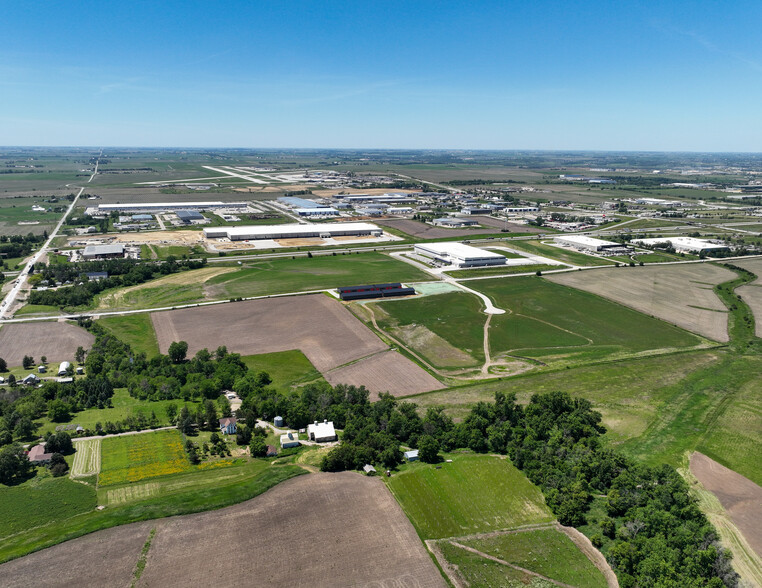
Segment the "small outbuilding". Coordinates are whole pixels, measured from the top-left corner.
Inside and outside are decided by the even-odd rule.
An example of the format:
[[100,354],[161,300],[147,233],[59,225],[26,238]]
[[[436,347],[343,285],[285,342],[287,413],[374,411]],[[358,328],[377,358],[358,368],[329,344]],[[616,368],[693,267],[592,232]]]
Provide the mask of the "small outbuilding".
[[236,426],[237,420],[235,417],[226,417],[219,420],[219,426],[222,433],[227,435],[236,434],[237,428]]
[[47,369],[45,365],[41,365],[39,366],[38,367],[38,373],[46,373],[47,371]]
[[70,362],[66,361],[64,361],[60,363],[58,370],[58,376],[66,376],[68,371],[71,367],[71,366]]
[[30,374],[23,378],[21,381],[22,384],[27,386],[34,385],[38,384],[40,382],[40,378],[31,372]]
[[417,450],[413,450],[409,451],[403,453],[404,457],[408,462],[417,461],[419,460],[419,451],[416,449]]
[[363,470],[367,476],[375,475],[376,471],[376,470],[373,465],[367,464],[363,467]]
[[277,449],[275,446],[271,445],[266,445],[267,448],[265,457],[274,457],[278,455]]
[[312,424],[308,425],[307,432],[309,439],[316,442],[329,442],[336,441],[338,437],[337,436],[333,423],[326,420],[324,420],[322,424],[316,421]]
[[276,416],[274,419],[273,423],[275,427],[283,427],[284,423],[283,417],[281,416]]
[[284,449],[296,447],[300,447],[300,443],[298,433],[290,432],[281,435],[280,440],[281,447]]

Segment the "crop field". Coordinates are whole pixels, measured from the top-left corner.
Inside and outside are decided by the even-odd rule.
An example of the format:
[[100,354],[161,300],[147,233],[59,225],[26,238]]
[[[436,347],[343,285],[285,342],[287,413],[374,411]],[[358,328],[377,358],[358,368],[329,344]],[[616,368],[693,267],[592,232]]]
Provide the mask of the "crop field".
[[86,477],[98,474],[100,472],[101,458],[101,439],[90,439],[88,440],[74,441],[75,452],[70,474],[71,478]]
[[607,583],[603,575],[595,566],[577,547],[569,537],[554,528],[540,529],[508,533],[479,538],[458,540],[458,543],[554,580],[575,586],[581,586],[593,588],[606,588]]
[[88,350],[94,341],[94,336],[81,328],[69,323],[53,322],[30,323],[5,325],[0,328],[0,357],[6,360],[8,366],[21,366],[24,355],[30,355],[39,363],[41,356],[45,355],[49,363],[56,363],[62,361],[73,361],[76,350],[79,345]]
[[633,267],[599,270],[588,272],[572,272],[547,277],[550,281],[590,292],[669,322],[713,340],[724,342],[728,341],[727,320],[727,309],[713,291],[713,286],[737,278],[734,272],[710,263],[692,263],[678,265]]
[[102,440],[101,461],[101,472],[99,476],[99,486],[115,485],[126,482],[135,482],[150,478],[188,471],[191,467],[182,443],[182,437],[178,431],[160,431],[156,432],[107,438]]
[[748,270],[757,275],[759,277],[754,282],[737,288],[735,292],[742,297],[744,301],[748,304],[754,315],[755,321],[755,333],[757,337],[762,337],[762,259],[733,261],[733,264]]
[[554,271],[569,268],[565,265],[533,264],[526,264],[522,265],[516,265],[474,269],[458,270],[443,272],[452,277],[460,279],[469,278],[474,278],[488,276],[496,276],[527,273]]
[[17,486],[9,487],[0,485],[0,537],[5,543],[7,537],[34,527],[71,517],[81,513],[92,511],[96,505],[96,493],[92,486],[75,482],[64,477],[43,479],[35,478]]
[[423,539],[435,539],[514,528],[524,525],[550,522],[554,520],[539,489],[530,483],[528,479],[507,460],[494,456],[472,455],[452,455],[453,461],[436,466],[417,462],[388,480],[389,487]]
[[356,385],[365,385],[371,393],[372,399],[381,393],[388,392],[395,396],[409,395],[441,389],[444,385],[423,369],[396,351],[387,350],[342,367],[326,372],[325,376],[329,383],[335,385],[340,383]]
[[290,350],[242,357],[243,361],[251,372],[256,373],[263,370],[268,373],[273,381],[272,385],[278,389],[285,390],[318,380],[322,380],[322,375],[310,362],[302,352],[297,350]]
[[618,353],[636,353],[657,348],[666,349],[692,347],[701,342],[697,337],[683,330],[597,296],[535,277],[518,277],[504,280],[480,280],[469,283],[471,287],[490,296],[497,306],[511,312],[507,314],[494,316],[490,329],[490,343],[493,354],[508,353],[538,358],[547,362],[559,357],[595,358]]
[[[129,416],[136,416],[141,413],[147,417],[155,413],[160,424],[165,425],[171,424],[166,413],[167,405],[174,404],[179,409],[186,404],[191,410],[195,410],[200,401],[165,400],[159,401],[143,401],[130,396],[125,388],[119,388],[114,391],[111,408],[97,409],[86,409],[73,415],[70,422],[88,429],[94,430],[96,423],[101,423],[122,421]],[[58,423],[51,422],[46,416],[35,421],[40,426],[39,433],[43,434],[48,431],[54,431]]]
[[[108,585],[130,585],[132,572],[150,531],[156,529],[138,586],[175,585],[219,585],[221,578],[235,569],[235,577],[256,578],[256,585],[264,587],[299,586],[350,586],[361,578],[370,586],[414,586],[418,588],[444,588],[446,584],[404,514],[380,480],[347,472],[336,474],[314,474],[283,482],[257,498],[219,510],[131,525],[92,534],[2,565],[0,571],[4,578],[19,578],[18,586],[27,585],[31,573],[40,584],[53,579],[49,570],[55,570],[56,581],[61,584]],[[268,531],[264,540],[261,530],[298,529],[298,533]],[[135,510],[134,504],[116,508]],[[267,471],[284,469],[272,465]],[[112,558],[109,554],[112,549],[118,550]],[[213,529],[214,541],[208,540]]]
[[589,255],[575,251],[571,249],[559,247],[536,240],[531,240],[525,241],[515,240],[508,242],[502,242],[498,244],[557,260],[562,263],[574,266],[599,266],[614,265],[611,261],[595,256]]
[[[404,219],[381,219],[373,221],[378,225],[396,230],[408,235],[418,240],[439,239],[453,238],[460,239],[464,237],[478,237],[482,235],[492,235],[500,232],[500,230],[495,228],[452,228],[436,227],[419,221]],[[512,229],[516,232],[525,233],[530,233],[535,232],[522,225],[509,225],[509,230]]]
[[50,231],[62,216],[63,212],[39,212],[31,210],[34,204],[46,208],[68,206],[69,202],[64,200],[54,204],[45,202],[42,197],[17,197],[15,198],[0,198],[0,234],[8,236],[13,235],[40,234],[45,230]]
[[423,356],[428,362],[437,367],[466,367],[484,362],[483,342],[483,328],[485,317],[481,311],[482,303],[476,296],[460,291],[436,295],[374,303],[367,305],[375,314],[379,327],[401,340]]
[[149,314],[145,313],[139,313],[130,315],[102,317],[98,319],[98,324],[104,327],[117,338],[130,346],[134,352],[145,353],[149,358],[159,355],[158,343]]

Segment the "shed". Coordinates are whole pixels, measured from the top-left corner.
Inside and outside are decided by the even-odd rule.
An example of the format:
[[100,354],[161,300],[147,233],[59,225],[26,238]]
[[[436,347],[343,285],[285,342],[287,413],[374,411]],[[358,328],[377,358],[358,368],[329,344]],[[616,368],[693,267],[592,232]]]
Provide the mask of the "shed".
[[35,375],[36,374],[31,373],[21,380],[22,384],[27,385],[33,385],[37,384],[40,380],[40,378]]
[[329,442],[337,440],[337,435],[334,428],[333,422],[329,422],[325,419],[322,424],[316,421],[312,424],[308,425],[307,431],[309,439],[316,442]]
[[405,458],[408,462],[416,461],[419,460],[419,452],[417,449],[415,450],[408,451],[403,454]]
[[47,371],[47,369],[45,365],[41,365],[39,366],[38,367],[38,373],[46,373]]
[[299,447],[300,443],[298,433],[290,432],[281,435],[280,440],[281,447],[284,449],[295,447]]
[[366,475],[373,475],[377,472],[373,465],[367,464],[363,467],[363,471],[364,471]]
[[219,420],[219,425],[220,429],[223,434],[235,434],[237,429],[236,428],[237,419],[234,417],[226,417]]
[[278,453],[276,447],[272,445],[266,445],[267,448],[265,457],[274,457],[278,455]]
[[71,366],[70,362],[66,361],[64,361],[60,363],[58,370],[58,376],[66,376],[68,371],[71,367]]
[[283,417],[281,416],[277,416],[274,418],[274,422],[273,422],[275,427],[283,427],[284,423]]

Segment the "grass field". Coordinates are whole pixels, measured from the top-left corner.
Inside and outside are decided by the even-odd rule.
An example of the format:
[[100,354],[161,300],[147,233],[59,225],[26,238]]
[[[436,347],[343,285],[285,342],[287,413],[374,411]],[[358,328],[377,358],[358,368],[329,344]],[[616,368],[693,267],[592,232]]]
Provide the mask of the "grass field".
[[0,486],[0,538],[4,544],[13,542],[3,538],[22,532],[31,528],[66,519],[82,513],[92,511],[96,505],[96,492],[92,486],[71,481],[67,478],[34,478],[20,485],[12,487]]
[[71,467],[70,474],[72,478],[88,477],[93,475],[97,475],[100,471],[101,457],[101,439],[89,439],[74,442],[75,452]]
[[455,546],[445,541],[438,544],[438,548],[447,561],[452,565],[457,567],[457,572],[467,583],[470,588],[523,588],[528,585],[534,588],[550,588],[554,585],[544,581],[532,583],[532,576],[516,569],[488,559],[476,554]]
[[[194,410],[198,402],[194,401],[185,402],[181,400],[145,401],[134,398],[129,395],[125,388],[115,390],[112,399],[112,408],[98,409],[89,409],[73,414],[70,423],[80,425],[87,429],[94,430],[96,423],[101,423],[122,421],[131,415],[136,416],[139,412],[149,417],[154,411],[160,424],[165,425],[171,424],[166,414],[166,407],[170,404],[175,404],[179,410],[183,405],[187,405],[190,409]],[[40,425],[38,432],[42,434],[48,431],[54,431],[56,426],[61,423],[53,423],[46,417],[34,421]]]
[[508,275],[513,274],[543,272],[564,269],[569,266],[563,265],[531,264],[526,265],[508,266],[462,270],[457,270],[445,272],[449,276],[461,279],[488,276]]
[[549,522],[554,520],[539,489],[530,483],[523,474],[507,460],[492,456],[462,454],[449,456],[454,461],[437,466],[416,462],[388,480],[389,487],[423,539],[436,539],[511,528],[529,524]]
[[144,352],[149,358],[159,355],[159,347],[150,317],[149,313],[139,313],[130,315],[103,317],[98,320],[98,324],[104,327],[117,338],[126,343],[137,353]]
[[101,472],[99,476],[99,486],[114,485],[127,482],[135,482],[150,478],[183,472],[191,469],[183,444],[182,437],[179,431],[158,431],[158,432],[107,438],[102,440],[101,448]]
[[613,262],[594,256],[583,254],[570,249],[558,247],[544,243],[538,240],[514,240],[507,242],[503,242],[499,243],[506,246],[553,259],[569,265],[580,266],[596,266],[613,265]]
[[427,281],[431,279],[428,275],[404,262],[379,253],[365,253],[358,255],[321,256],[312,258],[282,259],[254,262],[245,262],[242,270],[217,276],[208,280],[207,284],[213,297],[220,298],[243,297],[331,288],[372,283]]
[[58,307],[45,305],[38,305],[26,304],[13,314],[15,317],[29,315],[43,315],[60,314],[60,311]]
[[539,529],[530,531],[498,535],[493,537],[459,541],[459,543],[542,575],[567,584],[592,588],[606,588],[607,584],[603,575],[566,535],[554,529]]
[[323,379],[322,374],[315,368],[301,351],[293,350],[292,351],[276,352],[242,357],[243,361],[251,372],[266,371],[271,377],[273,381],[271,385],[281,390],[285,390],[314,381]]

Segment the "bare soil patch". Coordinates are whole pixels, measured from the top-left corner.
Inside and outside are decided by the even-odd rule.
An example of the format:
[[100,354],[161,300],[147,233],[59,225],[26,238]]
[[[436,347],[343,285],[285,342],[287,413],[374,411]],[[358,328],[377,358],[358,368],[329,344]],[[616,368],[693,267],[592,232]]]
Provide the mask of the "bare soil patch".
[[397,352],[390,350],[382,353],[365,358],[346,366],[335,369],[324,374],[329,383],[333,385],[341,383],[358,385],[364,385],[375,396],[384,392],[388,392],[395,396],[403,396],[441,389],[445,386],[423,369]]
[[[124,233],[113,236],[113,243],[136,244],[176,244],[189,245],[203,243],[204,241],[203,231],[181,230],[176,231],[156,231],[139,233],[135,232]],[[85,241],[95,241],[100,242],[104,239],[104,235],[87,238],[80,237],[70,239],[80,242]],[[107,237],[111,239],[112,235]]]
[[385,349],[386,345],[337,301],[321,294],[303,296],[274,298],[160,312],[151,315],[161,351],[166,354],[170,342],[183,340],[188,342],[191,356],[204,347],[212,349],[224,344],[230,351],[250,355],[297,349],[301,350],[318,370],[325,371]]
[[714,494],[728,514],[731,520],[740,531],[748,543],[758,556],[762,557],[762,487],[741,475],[698,452],[693,452],[690,461],[690,470],[707,490]]
[[751,259],[753,260],[733,261],[734,265],[741,267],[750,271],[757,275],[759,278],[750,284],[740,287],[736,291],[749,306],[753,313],[755,318],[755,333],[757,337],[762,337],[762,259]]
[[48,362],[55,363],[62,361],[73,361],[76,350],[79,345],[88,350],[94,342],[94,336],[83,329],[72,324],[60,322],[41,322],[37,323],[9,324],[0,328],[0,357],[6,360],[9,366],[21,366],[24,355],[31,355],[38,363],[43,355],[47,357]]
[[275,242],[283,247],[315,246],[319,246],[324,243],[323,239],[317,238],[293,238],[291,239],[276,239]]
[[130,586],[131,578],[141,551],[154,522],[149,521],[110,529],[87,535],[0,565],[0,577],[5,588],[26,588],[31,585],[53,587],[77,586],[81,588],[101,588],[107,586]]
[[472,236],[484,234],[493,234],[497,232],[493,229],[451,229],[432,226],[418,221],[403,219],[378,219],[373,221],[376,225],[386,226],[403,232],[414,237],[426,239],[430,239],[451,237],[455,238],[467,236]]
[[601,269],[592,271],[572,272],[547,276],[550,281],[584,290],[596,294],[714,340],[728,342],[727,309],[713,291],[713,285],[734,279],[736,274],[726,269],[710,264],[688,264]]

